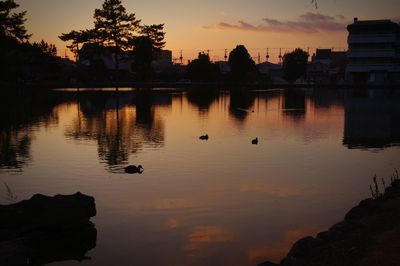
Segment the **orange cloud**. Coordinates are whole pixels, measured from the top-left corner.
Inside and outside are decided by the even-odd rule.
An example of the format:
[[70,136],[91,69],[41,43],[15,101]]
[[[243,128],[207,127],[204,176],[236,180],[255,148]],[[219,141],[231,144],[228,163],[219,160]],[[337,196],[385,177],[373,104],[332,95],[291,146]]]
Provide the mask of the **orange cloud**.
[[301,15],[294,21],[285,21],[268,18],[264,18],[261,24],[256,25],[240,20],[236,24],[232,24],[224,22],[221,22],[216,25],[206,26],[203,28],[207,29],[230,30],[235,30],[255,32],[268,32],[291,33],[295,32],[308,33],[313,33],[337,31],[342,31],[346,30],[346,22],[344,16],[340,15],[334,17],[318,13],[308,12],[308,13]]

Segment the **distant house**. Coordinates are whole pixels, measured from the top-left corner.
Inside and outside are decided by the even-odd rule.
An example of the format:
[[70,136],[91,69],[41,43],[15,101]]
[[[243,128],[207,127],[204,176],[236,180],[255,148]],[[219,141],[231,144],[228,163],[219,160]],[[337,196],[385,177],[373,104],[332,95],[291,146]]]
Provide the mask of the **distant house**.
[[102,62],[107,69],[112,70],[116,69],[115,63],[116,59],[116,56],[118,56],[119,70],[123,70],[130,71],[131,65],[133,62],[133,58],[128,56],[123,53],[116,55],[114,50],[116,49],[110,46],[103,47],[97,44],[93,44],[89,43],[84,45],[80,51],[78,64],[83,65],[88,67],[95,63]]
[[154,70],[156,73],[160,73],[163,72],[172,67],[173,64],[172,59],[172,51],[168,50],[161,50],[154,53],[154,59],[152,62],[152,66]]
[[340,83],[344,81],[346,64],[347,60],[346,52],[340,51],[333,51],[330,49],[317,49],[315,54],[312,57],[312,61],[308,64],[307,69],[307,75],[308,81],[314,82],[316,84],[336,84]]
[[347,29],[349,33],[348,40],[348,51],[347,55],[349,60],[346,70],[346,79],[349,83],[364,84],[375,84],[400,83],[400,25],[390,20],[371,20],[361,21],[354,17],[354,23],[349,25]]
[[256,65],[257,68],[260,73],[266,75],[271,79],[273,83],[278,84],[284,84],[288,83],[283,79],[283,72],[282,65],[269,62],[264,62]]
[[[79,62],[81,65],[90,66],[96,59],[102,61],[107,69],[111,70],[115,70],[115,61],[116,57],[113,47],[104,47],[100,50],[96,50],[95,51],[96,47],[92,48],[88,45],[90,52],[83,55],[79,57]],[[153,70],[157,73],[161,72],[168,68],[172,66],[172,51],[166,50],[162,50],[154,52],[154,59],[152,62]],[[132,71],[131,69],[132,65],[135,61],[133,57],[125,53],[118,54],[119,64],[119,70],[122,70],[130,72]]]

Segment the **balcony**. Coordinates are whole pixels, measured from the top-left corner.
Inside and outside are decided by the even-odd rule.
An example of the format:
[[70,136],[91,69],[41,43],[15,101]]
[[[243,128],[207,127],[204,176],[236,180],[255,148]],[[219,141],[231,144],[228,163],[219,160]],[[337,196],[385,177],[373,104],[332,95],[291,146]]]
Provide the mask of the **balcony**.
[[377,71],[396,72],[400,72],[400,66],[399,64],[391,63],[374,63],[370,62],[372,63],[349,63],[346,68],[346,73],[353,72],[368,72]]
[[392,58],[399,57],[399,53],[394,49],[352,49],[347,52],[347,57],[350,58]]
[[361,34],[359,35],[349,35],[348,38],[348,44],[374,44],[391,43],[395,43],[399,41],[396,34]]

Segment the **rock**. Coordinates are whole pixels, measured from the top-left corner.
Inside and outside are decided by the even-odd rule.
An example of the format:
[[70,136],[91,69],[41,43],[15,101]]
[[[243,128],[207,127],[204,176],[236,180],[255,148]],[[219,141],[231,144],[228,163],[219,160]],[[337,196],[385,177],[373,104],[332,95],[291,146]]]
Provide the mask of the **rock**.
[[272,262],[266,261],[268,262],[264,262],[257,265],[259,266],[278,266],[280,265]]
[[328,266],[359,265],[397,265],[400,258],[397,251],[400,246],[400,181],[395,180],[391,187],[387,188],[384,195],[377,199],[367,199],[360,202],[359,205],[351,209],[346,215],[344,221],[338,223],[332,226],[328,231],[320,232],[316,238],[310,237],[303,238],[295,243],[286,257],[277,265],[294,266],[317,266],[324,265]]
[[308,258],[313,256],[319,252],[319,249],[322,243],[322,241],[313,237],[309,236],[301,239],[296,242],[292,247],[288,255],[288,257],[299,258]]
[[94,224],[90,222],[90,218],[96,215],[95,201],[93,197],[88,196],[78,193],[71,195],[59,195],[50,197],[38,194],[29,199],[10,205],[0,205],[0,217],[5,217],[0,224],[0,265],[44,265],[55,261],[70,260],[76,260],[81,261],[87,258],[85,254],[96,245],[97,232]]
[[52,197],[50,197],[39,194],[34,195],[31,199],[22,201],[18,203],[10,205],[0,205],[0,217],[7,217],[0,225],[1,229],[9,228],[24,227],[29,227],[26,229],[37,227],[46,227],[50,226],[61,227],[67,227],[87,221],[92,217],[96,215],[95,201],[93,197],[84,195],[79,192],[73,195],[59,195]]
[[381,213],[383,210],[378,201],[377,201],[370,198],[364,200],[360,202],[358,206],[352,208],[345,216],[345,221],[349,222],[353,222],[365,217],[375,215]]

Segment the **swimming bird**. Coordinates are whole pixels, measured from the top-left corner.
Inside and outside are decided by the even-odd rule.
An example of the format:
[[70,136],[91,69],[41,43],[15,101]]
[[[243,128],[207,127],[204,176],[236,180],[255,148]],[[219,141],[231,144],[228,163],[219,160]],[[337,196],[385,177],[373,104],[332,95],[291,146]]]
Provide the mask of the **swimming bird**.
[[253,144],[257,145],[258,143],[258,137],[256,137],[256,138],[252,140],[252,144]]
[[136,166],[134,165],[130,165],[124,168],[124,169],[126,173],[133,174],[137,173],[141,174],[144,170],[142,166],[140,165]]
[[207,133],[206,135],[203,135],[198,138],[201,140],[208,140],[209,137]]

